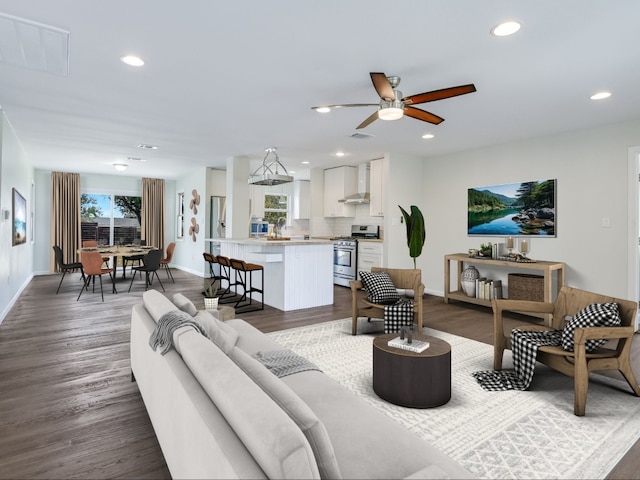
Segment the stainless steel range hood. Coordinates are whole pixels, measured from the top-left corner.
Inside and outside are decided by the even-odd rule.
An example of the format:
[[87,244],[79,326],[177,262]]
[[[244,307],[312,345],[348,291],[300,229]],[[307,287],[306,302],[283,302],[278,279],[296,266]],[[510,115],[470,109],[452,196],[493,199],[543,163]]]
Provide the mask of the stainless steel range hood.
[[[294,178],[288,175],[288,173],[286,169],[279,160],[277,153],[275,151],[277,147],[271,147],[264,150],[268,153],[264,157],[262,165],[251,174],[247,182],[252,185],[265,185],[270,186],[293,182]],[[274,159],[268,160],[268,159],[270,155],[273,155]]]
[[339,202],[343,202],[346,204],[370,204],[370,195],[369,191],[364,193],[358,193],[348,196],[343,199],[339,200]]
[[358,189],[357,193],[348,196],[338,201],[347,204],[370,204],[369,181],[369,163],[364,163],[359,165],[358,166]]

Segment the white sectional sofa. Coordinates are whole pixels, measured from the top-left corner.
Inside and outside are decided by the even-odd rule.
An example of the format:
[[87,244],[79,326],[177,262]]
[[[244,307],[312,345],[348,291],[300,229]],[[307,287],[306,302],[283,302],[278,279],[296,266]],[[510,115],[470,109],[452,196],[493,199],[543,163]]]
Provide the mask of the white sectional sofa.
[[[133,307],[131,330],[131,368],[173,478],[296,478],[382,478],[471,478],[471,474],[454,461],[319,371],[313,370],[302,371],[279,378],[253,357],[260,352],[282,350],[281,346],[243,320],[237,319],[221,322],[207,311],[198,311],[182,294],[174,295],[174,302],[155,290],[148,290],[143,297],[143,303]],[[165,355],[150,346],[150,338],[161,316],[179,309],[190,314],[210,338],[191,326],[183,326],[173,333],[173,346]]]

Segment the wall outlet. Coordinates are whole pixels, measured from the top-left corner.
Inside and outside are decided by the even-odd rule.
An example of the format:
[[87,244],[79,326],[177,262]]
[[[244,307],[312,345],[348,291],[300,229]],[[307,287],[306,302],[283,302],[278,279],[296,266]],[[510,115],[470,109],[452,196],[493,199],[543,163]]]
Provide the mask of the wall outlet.
[[602,220],[602,227],[605,228],[609,228],[610,226],[610,218],[608,217],[603,217]]

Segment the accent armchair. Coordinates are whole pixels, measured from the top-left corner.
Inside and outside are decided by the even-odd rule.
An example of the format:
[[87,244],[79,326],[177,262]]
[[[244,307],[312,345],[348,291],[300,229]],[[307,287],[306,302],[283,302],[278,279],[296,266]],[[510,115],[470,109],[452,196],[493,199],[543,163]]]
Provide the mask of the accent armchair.
[[[397,289],[410,290],[414,291],[413,303],[414,317],[414,321],[417,325],[418,334],[422,332],[423,324],[423,304],[424,286],[421,280],[421,269],[396,269],[377,267],[372,267],[370,272],[387,272],[392,280],[393,284]],[[352,335],[357,335],[357,323],[359,317],[376,318],[384,319],[384,311],[385,305],[373,303],[365,298],[359,298],[358,291],[362,289],[363,285],[360,280],[350,281],[350,286],[352,293]]]
[[[532,325],[528,324],[516,327],[526,330],[560,330],[564,328],[567,315],[571,317],[589,305],[599,303],[617,303],[622,326],[606,326],[576,328],[574,332],[574,351],[568,351],[559,346],[538,346],[537,360],[555,370],[574,378],[574,413],[578,416],[585,416],[589,372],[601,370],[619,370],[627,381],[636,396],[640,396],[640,389],[632,371],[630,361],[630,350],[634,333],[634,323],[638,308],[638,303],[564,286],[560,290],[555,303],[515,300],[493,300],[492,305],[494,316],[494,370],[501,370],[504,350],[511,349],[510,335],[511,331],[505,331],[503,317],[504,312],[550,314],[550,321],[545,325]],[[587,353],[586,342],[595,339],[605,339],[613,341],[613,346],[608,344]]]

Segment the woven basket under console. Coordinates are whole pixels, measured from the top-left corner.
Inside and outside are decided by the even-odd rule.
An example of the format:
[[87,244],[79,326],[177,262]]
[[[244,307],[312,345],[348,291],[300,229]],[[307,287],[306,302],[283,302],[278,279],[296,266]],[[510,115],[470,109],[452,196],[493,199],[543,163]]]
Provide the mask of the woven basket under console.
[[508,274],[508,298],[514,300],[544,301],[544,277],[537,275],[511,273],[513,274]]

